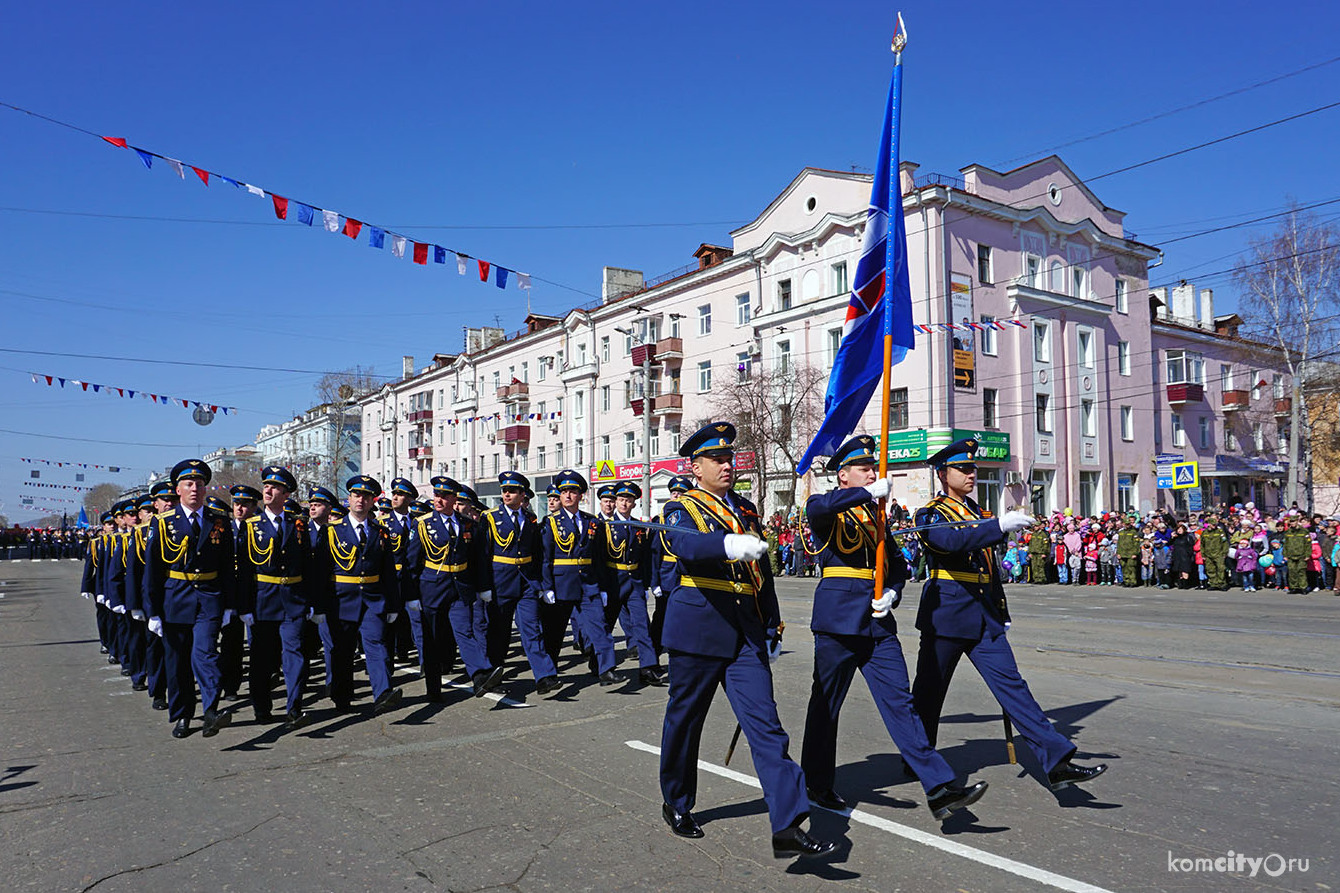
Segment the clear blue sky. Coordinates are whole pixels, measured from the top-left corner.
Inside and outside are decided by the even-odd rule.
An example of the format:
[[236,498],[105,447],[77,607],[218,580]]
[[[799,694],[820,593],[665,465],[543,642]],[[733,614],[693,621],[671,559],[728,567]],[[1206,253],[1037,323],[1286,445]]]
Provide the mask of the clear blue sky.
[[[891,63],[892,5],[783,3],[260,4],[10,4],[0,38],[0,99],[272,190],[542,277],[531,294],[535,310],[557,313],[597,296],[603,264],[659,273],[690,262],[693,249],[756,215],[803,166],[872,167]],[[427,270],[319,229],[277,223],[268,202],[218,183],[207,188],[85,135],[0,108],[0,309],[0,348],[316,369],[363,364],[394,375],[401,355],[459,351],[464,325],[520,326],[526,299],[430,265]],[[908,2],[903,158],[946,173],[975,162],[1007,168],[1055,150],[1084,178],[1340,99],[1340,62],[1063,149],[1065,144],[1337,57],[1340,7],[1319,3],[955,4]],[[310,406],[314,376],[218,370],[0,352],[0,511],[20,522],[24,456],[127,466],[124,484],[185,456],[252,441],[258,428]],[[1127,227],[1150,243],[1278,209],[1292,196],[1304,202],[1340,197],[1334,159],[1340,108],[1094,184],[1102,201],[1128,212]],[[1154,283],[1186,277],[1216,288],[1221,308],[1233,305],[1232,284],[1203,274],[1227,268],[1255,227],[1175,244]],[[185,410],[31,385],[29,370],[237,406],[241,412],[200,428]],[[232,223],[137,220],[22,212],[14,208]],[[43,469],[43,481],[71,482],[68,470]]]

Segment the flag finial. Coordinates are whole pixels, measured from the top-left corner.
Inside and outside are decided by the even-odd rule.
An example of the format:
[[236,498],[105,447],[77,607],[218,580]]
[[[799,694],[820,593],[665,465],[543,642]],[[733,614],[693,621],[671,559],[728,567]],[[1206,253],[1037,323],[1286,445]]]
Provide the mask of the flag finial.
[[907,31],[900,11],[898,12],[895,32],[892,39],[891,48],[894,53],[900,55],[907,44]]

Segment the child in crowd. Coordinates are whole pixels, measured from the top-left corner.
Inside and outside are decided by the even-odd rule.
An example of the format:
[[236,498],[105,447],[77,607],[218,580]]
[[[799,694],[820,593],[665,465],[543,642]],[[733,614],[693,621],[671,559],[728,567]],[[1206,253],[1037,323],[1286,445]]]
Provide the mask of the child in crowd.
[[1154,555],[1154,563],[1159,589],[1165,590],[1170,588],[1171,548],[1167,541],[1159,543],[1156,536],[1156,543]]
[[1084,558],[1085,584],[1090,586],[1097,585],[1099,581],[1099,548],[1096,542],[1092,539],[1084,546]]
[[1146,535],[1141,544],[1140,560],[1141,576],[1142,583],[1146,586],[1154,585],[1155,579],[1154,549],[1152,535]]
[[1253,547],[1249,538],[1243,537],[1239,541],[1235,551],[1235,565],[1240,585],[1244,592],[1253,592],[1257,590],[1256,584],[1259,570],[1259,554]]
[[1110,537],[1104,537],[1101,542],[1099,549],[1100,571],[1100,585],[1114,585],[1119,582],[1120,563],[1117,554],[1117,547],[1114,539]]

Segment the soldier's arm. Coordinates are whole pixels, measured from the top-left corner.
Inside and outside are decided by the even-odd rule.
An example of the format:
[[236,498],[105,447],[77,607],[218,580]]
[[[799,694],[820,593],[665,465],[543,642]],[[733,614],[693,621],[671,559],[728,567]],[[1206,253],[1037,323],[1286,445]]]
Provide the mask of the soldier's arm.
[[[936,527],[918,532],[918,536],[927,547],[940,554],[950,554],[992,547],[1004,543],[1005,537],[996,518],[990,518],[972,524]],[[917,513],[917,526],[947,521],[938,510],[924,508]]]

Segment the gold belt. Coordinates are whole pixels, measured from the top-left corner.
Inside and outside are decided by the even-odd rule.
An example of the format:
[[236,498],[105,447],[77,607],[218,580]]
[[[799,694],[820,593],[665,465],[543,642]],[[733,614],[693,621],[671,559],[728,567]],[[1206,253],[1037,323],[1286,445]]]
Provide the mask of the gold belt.
[[168,574],[171,579],[193,582],[199,582],[213,580],[218,577],[218,572],[202,572],[198,573],[184,572],[170,569]]
[[445,573],[457,573],[466,571],[468,567],[468,563],[454,564],[443,564],[425,561],[425,568]]
[[553,566],[589,566],[593,561],[589,558],[560,558],[553,561]]
[[512,557],[495,555],[492,559],[494,563],[499,563],[511,565],[523,565],[531,563],[533,556]]
[[381,576],[377,575],[357,576],[336,574],[333,578],[336,583],[360,585],[378,583]]
[[873,581],[875,576],[874,568],[854,568],[839,566],[832,566],[822,568],[822,578],[846,578]]
[[669,562],[677,562],[677,556],[671,555],[666,555],[662,557],[662,561]]
[[625,564],[613,562],[607,562],[607,564],[610,568],[622,571],[635,572],[638,570],[639,564],[635,563],[629,564]]
[[681,575],[679,584],[698,589],[706,589],[735,594],[745,593],[754,594],[755,590],[752,582],[741,582],[727,581],[710,578],[701,578]]
[[981,584],[987,584],[991,582],[991,574],[979,572],[962,572],[939,569],[934,569],[931,576],[937,579],[949,579],[964,583]]
[[300,576],[277,576],[257,574],[256,578],[258,582],[263,583],[279,585],[293,585],[301,582],[303,578]]

